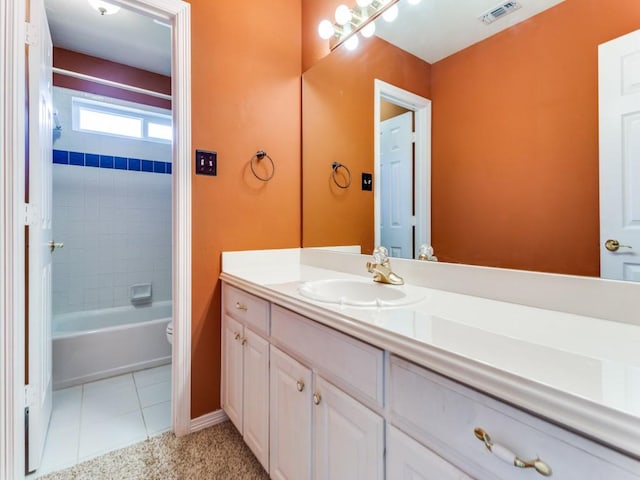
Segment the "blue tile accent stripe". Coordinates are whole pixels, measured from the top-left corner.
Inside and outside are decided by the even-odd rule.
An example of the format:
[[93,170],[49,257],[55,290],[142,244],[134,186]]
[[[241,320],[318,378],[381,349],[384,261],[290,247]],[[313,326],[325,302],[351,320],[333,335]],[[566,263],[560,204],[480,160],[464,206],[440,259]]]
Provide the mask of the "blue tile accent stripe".
[[153,173],[168,174],[172,174],[172,164],[168,162],[121,157],[116,157],[109,155],[103,155],[81,152],[75,152],[53,149],[52,160],[54,164],[60,164],[91,167],[123,170],[138,171]]

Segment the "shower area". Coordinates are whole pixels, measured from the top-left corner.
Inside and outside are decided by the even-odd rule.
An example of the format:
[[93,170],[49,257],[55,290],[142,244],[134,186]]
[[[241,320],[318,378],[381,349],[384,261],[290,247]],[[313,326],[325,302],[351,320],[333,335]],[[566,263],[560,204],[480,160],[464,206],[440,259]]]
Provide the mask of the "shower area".
[[55,390],[170,363],[171,347],[168,334],[172,309],[172,266],[171,114],[169,110],[89,94],[61,87],[53,87],[53,102],[56,113],[53,149],[53,235],[59,245],[53,256],[53,320],[52,324],[53,386]]

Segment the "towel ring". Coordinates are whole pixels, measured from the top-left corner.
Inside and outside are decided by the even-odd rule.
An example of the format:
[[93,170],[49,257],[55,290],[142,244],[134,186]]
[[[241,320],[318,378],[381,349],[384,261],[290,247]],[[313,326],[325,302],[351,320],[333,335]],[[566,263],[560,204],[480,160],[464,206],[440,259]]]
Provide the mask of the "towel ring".
[[[250,167],[252,172],[255,177],[261,181],[266,182],[272,179],[274,175],[275,171],[275,167],[274,162],[270,156],[265,152],[259,149],[251,159],[250,163]],[[270,161],[271,167],[271,174],[265,177],[262,177],[256,173],[254,166],[254,160],[260,161],[266,157]]]
[[[350,171],[346,166],[338,162],[332,162],[332,180],[339,188],[344,189],[348,188],[351,185],[352,179]],[[339,168],[343,168],[347,174],[347,178],[346,182],[341,184],[338,180],[336,176],[337,172]]]

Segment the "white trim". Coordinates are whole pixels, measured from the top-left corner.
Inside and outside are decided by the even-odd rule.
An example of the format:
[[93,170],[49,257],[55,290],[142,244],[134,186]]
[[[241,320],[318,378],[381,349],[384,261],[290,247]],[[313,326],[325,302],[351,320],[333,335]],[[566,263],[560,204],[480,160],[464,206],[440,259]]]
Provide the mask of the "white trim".
[[0,4],[0,55],[3,60],[0,64],[0,82],[3,86],[0,96],[0,123],[2,127],[0,131],[0,252],[0,478],[6,479],[23,478],[25,465],[24,438],[24,374],[25,370],[24,353],[24,313],[25,309],[24,286],[24,228],[25,220],[24,193],[25,124],[25,56],[24,51],[26,8],[24,2],[11,1]]
[[[374,79],[374,233],[374,246],[380,246],[380,119],[380,106],[381,100],[386,100],[415,112],[415,227],[415,238],[416,250],[423,244],[431,245],[431,209],[430,205],[431,191],[431,100],[422,97],[387,83],[378,79]],[[417,251],[412,252],[416,259]]]
[[[26,71],[24,49],[26,0],[0,2],[0,53],[4,61],[0,64],[0,77],[3,87],[0,97],[1,118],[0,143],[2,154],[0,161],[0,210],[2,219],[0,228],[0,479],[16,479],[24,477],[24,261],[24,234],[25,82]],[[173,316],[174,320],[172,381],[173,429],[177,436],[188,434],[191,429],[190,407],[191,397],[191,174],[190,163],[191,139],[191,93],[190,89],[191,59],[190,4],[178,0],[114,0],[115,3],[173,23],[173,82],[172,103],[175,138],[173,155],[174,163],[172,179],[173,183]]]
[[172,172],[173,200],[173,260],[172,264],[173,278],[172,288],[173,296],[173,322],[174,320],[172,359],[172,423],[174,433],[178,436],[189,434],[191,430],[191,272],[191,125],[191,53],[190,4],[179,0],[118,0],[110,2],[170,22],[173,28],[172,45],[172,107],[175,138],[173,146],[174,166]]
[[229,419],[225,412],[221,409],[219,409],[191,420],[190,428],[192,433],[227,421]]

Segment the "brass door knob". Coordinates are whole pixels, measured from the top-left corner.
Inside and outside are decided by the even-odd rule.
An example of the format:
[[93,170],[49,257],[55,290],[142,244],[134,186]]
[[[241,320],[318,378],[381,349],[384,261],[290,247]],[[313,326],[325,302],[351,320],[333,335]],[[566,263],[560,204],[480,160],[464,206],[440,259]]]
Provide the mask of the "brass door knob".
[[616,252],[617,251],[621,248],[625,248],[632,249],[632,246],[628,245],[624,245],[620,244],[618,240],[612,239],[608,239],[605,243],[605,247],[608,251],[612,252]]

